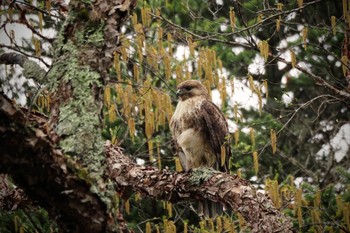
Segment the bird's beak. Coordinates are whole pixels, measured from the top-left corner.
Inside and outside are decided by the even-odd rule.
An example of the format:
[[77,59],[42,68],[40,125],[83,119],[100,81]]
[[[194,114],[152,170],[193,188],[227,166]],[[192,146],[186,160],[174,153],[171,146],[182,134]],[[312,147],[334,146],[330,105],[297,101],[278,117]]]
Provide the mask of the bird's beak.
[[178,97],[182,95],[183,94],[183,90],[182,89],[178,89],[176,93],[177,98]]

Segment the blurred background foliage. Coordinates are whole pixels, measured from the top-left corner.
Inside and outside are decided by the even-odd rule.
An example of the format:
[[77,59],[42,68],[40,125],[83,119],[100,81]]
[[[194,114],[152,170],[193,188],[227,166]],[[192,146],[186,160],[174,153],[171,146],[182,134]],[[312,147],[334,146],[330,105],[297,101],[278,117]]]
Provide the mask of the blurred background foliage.
[[[114,56],[114,66],[110,71],[110,82],[104,89],[104,131],[102,136],[125,149],[125,153],[135,157],[137,163],[180,171],[181,167],[172,148],[168,124],[176,104],[175,88],[177,84],[186,79],[200,79],[210,91],[213,100],[225,113],[231,130],[233,154],[230,161],[232,173],[236,173],[249,180],[261,191],[269,193],[275,205],[292,218],[296,232],[350,232],[350,124],[349,101],[340,92],[350,93],[349,62],[350,2],[323,0],[307,1],[297,0],[271,1],[248,0],[244,1],[214,0],[203,1],[191,0],[165,1],[147,0],[139,1],[137,7],[124,27],[119,49]],[[136,193],[128,200],[122,200],[120,207],[131,229],[140,232],[249,232],[241,216],[230,213],[217,219],[201,220],[191,206],[196,203],[172,203],[145,198]],[[10,38],[10,45],[0,43],[1,47],[26,54],[48,68],[50,63],[50,45],[56,36],[45,36],[45,31],[56,31],[63,22],[66,14],[65,4],[58,1],[36,1],[16,4],[31,8],[23,15],[23,10],[11,5],[1,5],[1,24],[6,33],[1,35]],[[57,230],[47,218],[43,210],[15,208],[9,210],[2,207],[0,211],[0,232],[53,232]],[[11,83],[11,77],[16,75],[16,66],[2,66],[1,90],[16,99],[24,93],[16,82]],[[31,85],[31,90],[26,92],[27,105],[40,112],[47,112],[49,98],[40,86]],[[32,33],[31,41],[20,43],[14,38],[15,28],[5,30],[11,24],[28,25],[35,29]],[[28,22],[20,21],[21,17],[28,17]],[[335,87],[333,92],[326,86]]]

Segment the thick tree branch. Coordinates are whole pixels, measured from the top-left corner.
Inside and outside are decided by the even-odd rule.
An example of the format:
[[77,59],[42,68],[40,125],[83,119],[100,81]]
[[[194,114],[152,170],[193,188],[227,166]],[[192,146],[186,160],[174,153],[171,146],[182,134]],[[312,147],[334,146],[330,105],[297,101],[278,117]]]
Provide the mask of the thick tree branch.
[[[104,232],[111,228],[106,206],[97,195],[90,190],[90,183],[95,181],[83,176],[77,176],[77,167],[56,148],[51,139],[56,135],[50,135],[46,129],[46,118],[31,113],[27,115],[22,110],[18,109],[5,96],[0,96],[0,154],[1,160],[0,171],[11,174],[14,180],[23,188],[30,198],[39,202],[39,204],[48,210],[51,216],[57,219],[59,224],[65,232],[77,231],[84,232]],[[107,142],[105,149],[108,167],[105,173],[114,182],[116,190],[120,193],[131,191],[137,191],[149,197],[177,202],[185,200],[200,200],[207,199],[220,202],[242,215],[254,232],[292,232],[290,221],[274,207],[272,201],[268,196],[258,192],[246,181],[235,176],[206,169],[200,169],[187,173],[174,173],[166,169],[162,171],[152,167],[146,167],[137,165],[119,149]]]
[[194,170],[190,172],[174,173],[166,169],[162,171],[152,167],[148,167],[137,165],[128,157],[123,154],[121,149],[114,147],[109,143],[105,145],[110,179],[113,180],[117,190],[121,193],[130,193],[130,191],[137,192],[156,199],[160,199],[176,202],[187,200],[201,200],[208,199],[212,201],[220,202],[230,209],[241,214],[250,226],[253,232],[292,232],[292,224],[284,215],[275,208],[271,200],[267,195],[257,192],[247,181],[240,178],[236,175],[231,175],[204,168]]
[[6,53],[2,53],[0,50],[0,64],[5,64],[16,65],[14,64],[21,66],[23,69],[23,74],[26,78],[31,79],[38,83],[42,83],[44,78],[46,74],[46,71],[42,68],[35,62],[29,59],[25,56],[21,54],[12,52]]
[[87,180],[78,177],[73,171],[74,167],[66,157],[56,148],[51,139],[52,137],[46,130],[46,119],[40,116],[32,114],[27,114],[16,108],[9,99],[0,94],[0,171],[10,174],[16,183],[25,190],[26,194],[33,200],[37,201],[39,205],[47,209],[53,219],[56,219],[61,228],[65,232],[106,232],[107,223],[109,216],[107,215],[106,206],[95,194],[90,191],[90,186]]

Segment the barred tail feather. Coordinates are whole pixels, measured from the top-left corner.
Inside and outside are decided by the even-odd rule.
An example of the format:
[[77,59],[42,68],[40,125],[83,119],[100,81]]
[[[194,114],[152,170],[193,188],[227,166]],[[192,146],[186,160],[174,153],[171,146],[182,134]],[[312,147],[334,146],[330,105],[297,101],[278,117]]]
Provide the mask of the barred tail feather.
[[205,200],[204,202],[199,202],[198,207],[198,215],[201,217],[207,218],[211,218],[213,219],[223,214],[223,205],[217,202],[213,202],[209,200]]

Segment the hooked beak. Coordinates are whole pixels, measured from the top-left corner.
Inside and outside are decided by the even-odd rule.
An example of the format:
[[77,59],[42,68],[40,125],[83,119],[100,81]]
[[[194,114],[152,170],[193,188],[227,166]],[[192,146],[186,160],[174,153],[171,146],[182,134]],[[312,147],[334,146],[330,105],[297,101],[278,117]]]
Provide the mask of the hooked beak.
[[176,93],[176,96],[177,98],[183,94],[183,93],[182,89],[178,89]]

